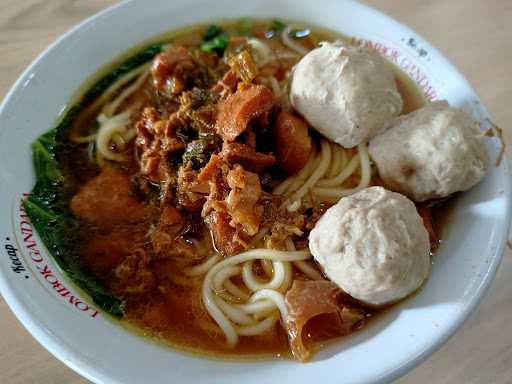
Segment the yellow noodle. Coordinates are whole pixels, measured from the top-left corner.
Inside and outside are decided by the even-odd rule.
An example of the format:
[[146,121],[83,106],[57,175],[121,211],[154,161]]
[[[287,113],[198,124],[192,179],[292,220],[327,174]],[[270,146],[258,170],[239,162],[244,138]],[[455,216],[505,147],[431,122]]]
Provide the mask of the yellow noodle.
[[148,78],[150,73],[148,65],[147,68],[132,85],[123,90],[120,95],[116,97],[113,101],[103,107],[103,113],[108,116],[113,116],[119,107],[125,100],[136,92]]
[[215,254],[209,258],[204,262],[198,265],[185,269],[183,272],[186,276],[192,276],[192,277],[204,275],[214,264],[218,262],[221,258],[219,254]]
[[278,315],[272,314],[260,322],[256,324],[242,327],[236,327],[236,332],[241,336],[253,336],[261,334],[272,328],[276,323],[278,319]]
[[333,201],[337,201],[339,199],[344,196],[348,196],[360,190],[369,186],[371,181],[371,167],[369,158],[367,150],[365,144],[360,144],[359,149],[359,154],[361,162],[361,178],[359,183],[357,187],[346,189],[337,187],[329,188],[325,188],[319,187],[313,189],[313,193],[318,197],[324,199],[329,199]]
[[285,206],[297,200],[302,199],[305,194],[315,185],[317,181],[323,177],[330,163],[331,157],[331,150],[330,146],[326,140],[321,140],[321,152],[319,158],[319,164],[315,168],[312,174],[302,186],[302,187],[292,194],[290,198],[282,205]]
[[318,187],[329,187],[340,186],[345,181],[355,172],[357,168],[360,163],[360,155],[358,154],[350,160],[348,164],[339,174],[332,178],[320,180],[317,184]]

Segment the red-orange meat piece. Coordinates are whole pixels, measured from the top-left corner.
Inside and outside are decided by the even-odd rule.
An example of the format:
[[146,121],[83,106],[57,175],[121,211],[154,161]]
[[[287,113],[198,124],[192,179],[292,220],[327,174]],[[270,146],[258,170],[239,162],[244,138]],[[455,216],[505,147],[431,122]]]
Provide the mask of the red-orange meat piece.
[[287,112],[281,112],[278,116],[274,130],[274,136],[276,147],[276,153],[277,163],[283,170],[289,174],[294,174],[300,171],[307,163],[312,147],[312,143],[311,138],[308,133],[308,127],[305,121]]
[[260,173],[271,166],[276,162],[276,158],[271,154],[257,152],[252,148],[246,144],[236,142],[232,143],[223,142],[223,145],[221,155],[226,161],[232,165],[235,164],[240,164],[246,169],[253,172]]
[[263,206],[258,204],[262,191],[260,181],[258,175],[244,170],[240,165],[236,165],[227,175],[227,182],[231,190],[226,199],[226,206],[228,211],[232,218],[231,225],[234,227],[241,225],[245,233],[249,236],[253,236],[258,232],[263,214]]
[[121,263],[114,269],[112,278],[109,282],[114,293],[124,296],[136,296],[146,294],[155,288],[156,284],[156,279],[149,265],[152,256],[141,249],[137,252],[133,252],[127,255]]
[[236,92],[220,102],[219,107],[218,119],[216,126],[217,133],[226,141],[233,141],[244,131],[251,120],[255,118],[263,115],[271,109],[275,104],[275,98],[273,92],[267,87],[260,85],[251,85]]
[[85,184],[71,200],[70,207],[73,213],[78,216],[87,221],[102,227],[110,227],[117,224],[125,223],[133,223],[145,220],[147,216],[147,209],[144,204],[135,198],[131,192],[131,182],[129,176],[113,168],[105,167],[99,175]]
[[87,245],[84,257],[84,263],[89,270],[97,277],[103,277],[107,275],[118,265],[122,262],[132,242],[133,238],[131,231],[122,230],[118,230],[106,235],[102,234],[96,236],[89,241]]
[[229,215],[224,212],[214,210],[210,212],[207,218],[207,223],[212,233],[215,247],[218,251],[224,255],[234,255],[245,249],[244,245],[237,236],[237,231],[229,225],[230,219]]
[[233,92],[236,88],[238,82],[238,78],[234,71],[230,70],[225,73],[222,79],[217,82],[211,89],[212,93],[217,94],[229,94]]
[[159,91],[163,91],[171,95],[179,94],[184,88],[184,83],[182,77],[183,73],[193,69],[195,65],[192,57],[186,48],[182,47],[173,47],[165,52],[161,53],[155,57],[151,70],[153,78],[154,87]]
[[170,226],[174,226],[183,223],[183,218],[179,211],[173,206],[171,205],[166,205],[164,208],[160,217],[160,225]]
[[219,172],[221,167],[223,163],[221,157],[216,154],[212,154],[209,161],[201,170],[196,179],[201,183],[207,182],[213,179],[214,176]]

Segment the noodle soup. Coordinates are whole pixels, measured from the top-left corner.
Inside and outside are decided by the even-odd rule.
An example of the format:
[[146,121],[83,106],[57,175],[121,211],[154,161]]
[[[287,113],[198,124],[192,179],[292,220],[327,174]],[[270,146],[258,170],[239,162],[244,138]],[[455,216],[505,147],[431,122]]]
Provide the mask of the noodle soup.
[[[43,190],[40,183],[25,204],[36,227],[44,228],[45,218],[39,216],[38,206],[50,207],[62,223],[52,238],[43,238],[51,251],[69,259],[67,269],[78,283],[104,309],[149,336],[163,340],[180,349],[224,356],[291,356],[304,361],[321,342],[360,330],[382,310],[357,301],[332,284],[308,251],[308,234],[325,211],[343,198],[381,182],[368,154],[366,142],[348,150],[314,132],[289,104],[290,78],[294,66],[322,41],[351,40],[330,31],[274,21],[244,19],[215,26],[196,26],[168,36],[162,44],[151,45],[111,71],[83,95],[82,101],[53,133],[42,136],[42,146],[51,139],[60,179]],[[402,113],[409,113],[425,104],[425,100],[409,78],[397,68],[392,68],[404,105]],[[434,247],[437,241],[435,224],[431,219],[432,204],[417,204]],[[337,310],[307,309],[324,297]],[[290,319],[291,313],[302,319],[299,326]],[[71,254],[69,243],[78,245]],[[39,181],[46,176],[38,169]]]

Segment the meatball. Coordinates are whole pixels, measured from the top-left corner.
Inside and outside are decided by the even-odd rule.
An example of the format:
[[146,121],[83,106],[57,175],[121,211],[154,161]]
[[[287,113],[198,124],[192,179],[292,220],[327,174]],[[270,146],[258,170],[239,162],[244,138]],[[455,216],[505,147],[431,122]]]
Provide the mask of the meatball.
[[316,224],[309,236],[309,248],[314,258],[321,266],[328,277],[349,295],[369,305],[379,306],[397,301],[407,296],[419,288],[428,276],[430,268],[430,246],[428,233],[413,203],[403,195],[389,191],[381,187],[371,187],[362,190],[355,194],[342,199],[335,205],[327,210]]
[[340,41],[333,43],[324,43],[318,48],[313,50],[303,57],[293,70],[290,91],[290,101],[294,108],[303,115],[312,127],[329,139],[347,148],[352,148],[376,135],[402,111],[402,99],[397,89],[393,73],[389,65],[377,52],[364,48],[346,45]]
[[473,120],[462,109],[450,107],[446,101],[432,103],[412,113],[397,119],[390,128],[370,141],[369,152],[377,167],[380,176],[387,188],[402,193],[416,201],[423,201],[435,198],[443,198],[455,192],[469,189],[479,182],[486,172],[489,162],[485,141],[479,129],[478,123]]

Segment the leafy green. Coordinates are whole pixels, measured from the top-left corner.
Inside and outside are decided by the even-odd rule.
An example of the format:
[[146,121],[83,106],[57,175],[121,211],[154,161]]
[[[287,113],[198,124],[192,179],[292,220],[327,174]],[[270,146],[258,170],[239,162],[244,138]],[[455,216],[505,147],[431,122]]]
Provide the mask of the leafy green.
[[208,53],[215,52],[220,56],[222,56],[229,43],[229,35],[220,27],[215,25],[211,25],[203,37],[203,41],[200,46],[201,50]]
[[272,24],[271,27],[272,31],[277,32],[275,33],[281,32],[285,29],[286,25],[283,21],[277,19],[273,19],[275,20],[272,20]]
[[74,106],[70,108],[64,117],[56,127],[38,138],[32,145],[33,162],[36,178],[35,186],[23,204],[26,211],[44,244],[57,263],[76,285],[85,291],[100,308],[115,316],[122,316],[124,312],[123,301],[109,293],[94,277],[87,274],[82,268],[75,250],[76,236],[80,223],[78,219],[72,215],[65,200],[66,192],[66,186],[59,161],[59,156],[65,145],[69,130],[79,113],[92,102],[114,82],[121,76],[153,58],[162,48],[162,44],[155,44],[129,58],[94,84]]
[[209,148],[212,143],[205,139],[198,139],[187,143],[185,151],[183,155],[183,164],[187,164],[190,159],[196,168],[200,168],[205,165],[208,161],[210,157]]
[[237,31],[242,35],[249,35],[251,32],[253,24],[252,20],[249,18],[244,18],[240,20],[237,27]]
[[55,140],[60,126],[41,136],[32,146],[34,167],[36,175],[36,183],[28,198],[22,203],[36,230],[56,262],[74,283],[88,293],[96,304],[106,311],[116,316],[122,316],[123,308],[121,300],[113,296],[102,287],[100,283],[83,271],[74,250],[74,240],[73,230],[79,226],[77,219],[72,216],[62,198],[64,191],[64,181],[56,158],[56,154],[59,148],[59,143]]
[[162,51],[163,44],[159,43],[158,44],[154,44],[146,48],[123,62],[119,66],[96,82],[84,95],[80,103],[79,103],[82,108],[90,103],[95,99],[120,77],[152,59],[155,56]]
[[207,41],[211,40],[216,37],[224,33],[223,29],[219,26],[215,25],[210,25],[207,30],[207,31],[203,37],[203,41]]
[[215,52],[221,56],[222,56],[224,51],[227,47],[229,43],[229,37],[226,35],[221,35],[214,38],[213,39],[202,43],[200,48],[205,52],[212,53],[210,52]]
[[96,280],[84,272],[77,258],[72,253],[73,246],[72,241],[72,237],[69,236],[70,228],[76,228],[77,221],[71,217],[67,217],[61,212],[57,212],[46,209],[41,205],[39,200],[30,196],[24,203],[24,207],[38,233],[59,266],[75,284],[88,293],[96,304],[105,311],[115,316],[122,316],[124,312],[122,301],[112,295]]

